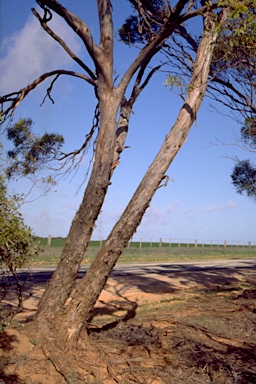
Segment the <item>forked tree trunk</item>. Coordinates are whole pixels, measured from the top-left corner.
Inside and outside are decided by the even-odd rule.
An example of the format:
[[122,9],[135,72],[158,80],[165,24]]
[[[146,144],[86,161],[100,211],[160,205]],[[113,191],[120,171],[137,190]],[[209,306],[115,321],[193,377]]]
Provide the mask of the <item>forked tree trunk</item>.
[[95,156],[95,160],[90,178],[81,204],[73,220],[67,240],[62,253],[61,259],[55,272],[48,284],[45,292],[39,304],[37,315],[37,319],[44,318],[49,318],[54,321],[55,316],[61,311],[73,288],[77,275],[78,271],[97,219],[103,204],[110,182],[116,142],[116,133],[115,135],[116,124],[115,120],[119,103],[117,99],[118,98],[114,97],[105,102],[105,112],[101,111],[101,123]]
[[97,139],[97,144],[95,154],[95,160],[90,178],[81,204],[72,223],[66,243],[62,253],[61,259],[53,276],[47,286],[44,294],[39,304],[37,314],[37,322],[41,322],[46,319],[54,322],[57,315],[61,313],[64,305],[70,294],[74,286],[77,275],[77,273],[105,198],[112,173],[116,141],[116,118],[118,109],[121,101],[121,97],[113,87],[112,81],[113,73],[113,28],[111,6],[110,1],[106,1],[98,0],[98,12],[100,24],[100,43],[99,47],[95,45],[91,39],[88,29],[83,22],[64,7],[52,1],[45,1],[45,4],[55,11],[66,20],[69,25],[79,33],[83,39],[89,51],[93,50],[95,64],[97,75],[97,93],[99,101],[100,121],[99,135]]
[[192,124],[195,119],[206,90],[208,75],[214,46],[217,36],[217,32],[214,32],[214,24],[208,16],[205,20],[204,34],[199,45],[193,75],[190,82],[188,94],[175,123],[168,135],[167,135],[159,152],[144,177],[127,207],[93,262],[89,270],[72,295],[70,303],[66,307],[65,313],[60,319],[59,337],[72,347],[78,342],[81,330],[87,323],[91,311],[111,272],[123,250],[134,233],[141,221],[145,212],[149,205],[152,198],[164,179],[165,173],[179,150],[185,141]]

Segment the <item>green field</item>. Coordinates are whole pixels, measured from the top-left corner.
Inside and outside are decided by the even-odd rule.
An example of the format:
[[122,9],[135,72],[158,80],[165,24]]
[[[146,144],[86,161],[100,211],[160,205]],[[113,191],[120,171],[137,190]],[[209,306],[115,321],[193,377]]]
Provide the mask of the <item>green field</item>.
[[[249,258],[256,257],[256,247],[242,246],[224,246],[201,244],[196,247],[194,244],[176,244],[162,243],[160,248],[158,243],[149,243],[131,242],[129,246],[123,252],[118,262],[123,263],[150,262],[177,262],[199,260],[221,259],[234,258]],[[50,248],[47,244],[47,239],[41,239],[42,238],[36,240],[40,242],[42,250],[37,257],[32,258],[32,266],[48,265],[51,266],[57,264],[60,258],[63,247],[65,243],[65,239],[61,238],[52,238]],[[90,264],[100,249],[100,241],[91,241],[84,257],[83,264]]]

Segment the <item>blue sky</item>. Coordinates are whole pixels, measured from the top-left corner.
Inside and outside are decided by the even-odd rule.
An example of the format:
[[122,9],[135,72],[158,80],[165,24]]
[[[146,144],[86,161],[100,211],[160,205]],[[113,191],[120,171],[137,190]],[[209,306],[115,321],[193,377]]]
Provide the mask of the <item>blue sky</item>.
[[[256,230],[255,203],[246,197],[238,195],[232,185],[230,176],[233,166],[232,157],[249,158],[249,153],[244,152],[235,144],[235,137],[239,137],[240,127],[230,118],[214,111],[209,100],[205,99],[198,116],[196,126],[193,126],[187,141],[178,154],[167,173],[172,180],[167,186],[158,190],[141,224],[133,238],[157,241],[160,237],[165,241],[187,241],[222,242],[226,240],[230,243],[256,242]],[[111,186],[93,235],[94,238],[105,238],[115,222],[120,216],[175,120],[180,107],[181,101],[175,92],[164,86],[166,74],[160,73],[155,76],[134,107],[126,144],[131,147],[124,152],[114,175]],[[0,37],[1,41],[0,90],[1,94],[17,90],[31,82],[41,74],[54,69],[77,69],[66,54],[40,27],[30,9],[36,6],[36,1],[9,0],[0,2]],[[55,104],[48,101],[39,108],[49,83],[42,85],[25,99],[16,110],[15,121],[21,117],[30,117],[34,120],[36,132],[53,131],[63,134],[65,138],[65,150],[70,151],[80,147],[91,126],[95,104],[94,94],[90,86],[80,80],[62,77],[56,84],[52,94]],[[33,228],[35,234],[42,236],[66,236],[73,217],[80,204],[86,183],[81,186],[91,158],[88,152],[75,176],[60,179],[58,186],[46,195],[30,203],[24,205],[21,209],[27,224]],[[95,1],[67,0],[61,2],[86,21],[97,43],[98,35]],[[52,26],[83,60],[88,59],[81,43],[59,18],[54,16]],[[115,40],[115,66],[117,75],[122,75],[135,56],[136,52]],[[127,1],[114,0],[113,4],[115,29],[119,28],[126,17],[129,6]],[[31,186],[25,179],[10,183],[10,190],[17,192],[26,191]],[[36,197],[40,192],[35,190],[30,197]],[[2,136],[1,140],[7,149],[8,145]],[[222,108],[222,112],[226,115],[230,112]]]

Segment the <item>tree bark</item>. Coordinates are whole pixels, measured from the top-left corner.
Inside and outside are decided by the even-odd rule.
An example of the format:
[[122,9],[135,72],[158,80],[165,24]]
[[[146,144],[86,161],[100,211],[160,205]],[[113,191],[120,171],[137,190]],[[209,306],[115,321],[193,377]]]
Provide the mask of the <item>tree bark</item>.
[[37,317],[43,316],[54,318],[56,313],[61,310],[73,288],[79,267],[91,236],[96,221],[102,206],[109,185],[115,145],[115,117],[118,106],[111,100],[105,103],[107,115],[101,114],[101,126],[95,156],[95,161],[90,179],[87,186],[82,202],[74,218],[58,267],[48,285],[38,307]]
[[66,339],[68,345],[75,346],[79,339],[80,332],[87,323],[91,311],[111,272],[123,250],[139,225],[147,208],[156,191],[160,186],[165,177],[165,173],[183,144],[186,140],[192,124],[195,120],[203,98],[205,94],[210,65],[214,46],[218,33],[214,31],[215,25],[212,21],[210,14],[205,20],[204,33],[198,48],[194,71],[188,89],[188,94],[174,125],[166,137],[160,150],[149,168],[130,202],[119,220],[114,227],[108,238],[96,257],[87,273],[73,293],[70,303],[66,307],[65,313],[61,319],[60,333],[60,337]]
[[100,23],[101,38],[99,47],[95,46],[87,27],[82,20],[78,18],[65,8],[60,5],[57,1],[49,0],[44,2],[63,17],[72,28],[76,28],[79,35],[84,41],[87,47],[93,45],[94,57],[96,66],[97,78],[97,93],[99,101],[100,125],[95,154],[95,160],[90,179],[84,194],[83,200],[76,214],[71,226],[70,231],[57,268],[47,287],[38,307],[37,316],[38,320],[45,318],[53,320],[62,309],[74,286],[75,280],[85,251],[92,234],[94,226],[102,206],[110,181],[114,156],[116,137],[116,118],[117,112],[121,99],[118,93],[114,90],[112,85],[113,69],[113,30],[111,8],[111,4],[109,0],[98,0],[98,8]]

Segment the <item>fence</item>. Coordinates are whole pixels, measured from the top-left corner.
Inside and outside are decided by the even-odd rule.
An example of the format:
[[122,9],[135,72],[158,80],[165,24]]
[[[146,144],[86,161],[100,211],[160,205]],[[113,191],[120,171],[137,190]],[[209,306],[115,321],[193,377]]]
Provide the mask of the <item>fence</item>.
[[[168,240],[161,238],[157,241],[150,240],[144,241],[142,238],[138,240],[133,239],[128,243],[128,247],[150,248],[157,247],[159,248],[164,247],[195,247],[193,248],[202,247],[225,247],[223,248],[230,247],[256,247],[256,242],[247,241],[249,242],[239,242],[229,241],[225,240],[221,242],[212,241],[196,240],[192,241],[190,240],[186,241],[178,239],[170,239]],[[104,241],[102,239],[101,243]]]
[[[133,237],[129,242],[127,247],[144,248],[151,248],[174,247],[195,247],[193,248],[202,247],[220,247],[224,248],[229,247],[256,247],[256,241],[253,242],[249,241],[245,242],[231,241],[226,240],[222,241],[215,241],[209,240],[207,241],[199,239],[200,240],[184,240],[172,238],[168,239],[164,238],[146,240],[141,238],[137,239]],[[48,245],[49,247],[52,246],[59,247],[64,246],[66,238],[59,238],[53,237],[49,235],[47,239],[41,239],[43,243]],[[89,246],[100,246],[104,243],[105,239],[100,239],[98,240],[91,240]]]

